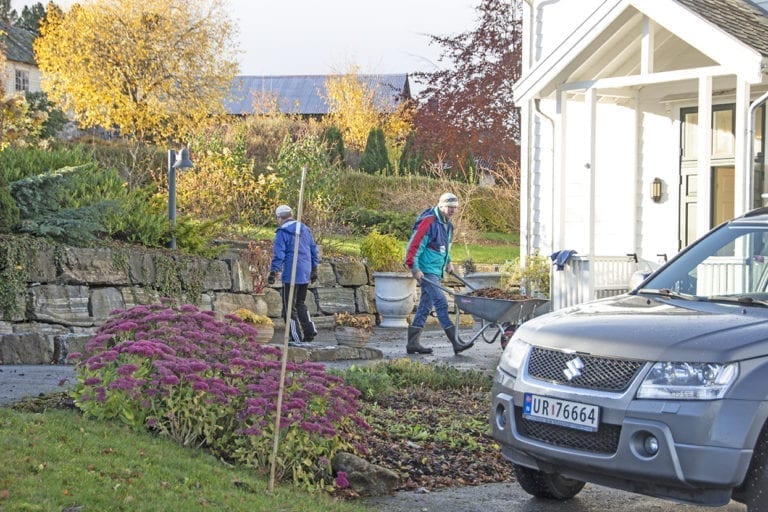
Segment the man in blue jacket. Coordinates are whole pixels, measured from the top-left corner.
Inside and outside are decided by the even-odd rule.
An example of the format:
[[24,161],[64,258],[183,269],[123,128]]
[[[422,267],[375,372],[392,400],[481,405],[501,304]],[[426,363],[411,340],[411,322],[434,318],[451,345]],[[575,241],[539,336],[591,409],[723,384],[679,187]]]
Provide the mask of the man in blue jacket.
[[[282,315],[290,325],[290,342],[311,342],[317,334],[316,328],[305,303],[309,284],[317,280],[317,267],[319,262],[318,249],[309,227],[293,218],[292,209],[286,205],[277,206],[275,213],[278,226],[275,232],[273,247],[273,256],[267,281],[270,285],[274,284],[277,271],[282,273],[282,281],[283,285],[281,290],[283,310]],[[291,283],[294,282],[293,303],[290,320],[285,317],[288,309]],[[295,279],[291,274],[294,262],[295,243],[298,243],[298,254],[295,273]]]
[[406,250],[406,266],[411,270],[413,277],[421,284],[421,297],[412,323],[408,328],[406,350],[408,354],[431,354],[433,349],[421,345],[419,340],[428,315],[434,305],[438,319],[453,347],[454,353],[457,354],[471,347],[474,343],[462,344],[458,337],[457,328],[450,319],[447,300],[443,291],[439,286],[446,270],[451,274],[454,270],[450,255],[450,251],[454,229],[451,219],[458,209],[458,199],[453,193],[445,193],[440,196],[438,205],[430,208],[421,213],[414,224],[413,231]]

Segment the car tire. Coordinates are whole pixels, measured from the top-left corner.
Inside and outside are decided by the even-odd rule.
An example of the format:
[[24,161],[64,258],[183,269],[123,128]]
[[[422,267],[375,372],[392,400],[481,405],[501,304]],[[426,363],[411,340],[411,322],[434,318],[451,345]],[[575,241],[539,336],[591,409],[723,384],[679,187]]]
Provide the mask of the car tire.
[[764,431],[755,448],[748,472],[743,485],[734,496],[737,499],[747,505],[748,512],[768,512],[768,437]]
[[585,482],[580,481],[567,478],[555,473],[547,473],[518,465],[514,465],[515,474],[518,482],[525,492],[535,497],[562,501],[570,499],[577,495],[584,488]]

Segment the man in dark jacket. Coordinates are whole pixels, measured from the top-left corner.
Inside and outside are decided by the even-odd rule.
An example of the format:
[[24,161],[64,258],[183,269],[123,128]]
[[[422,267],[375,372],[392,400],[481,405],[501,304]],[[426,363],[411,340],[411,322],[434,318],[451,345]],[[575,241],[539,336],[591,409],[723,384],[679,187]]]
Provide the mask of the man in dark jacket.
[[434,305],[438,319],[453,347],[454,353],[457,354],[471,347],[473,343],[462,344],[458,337],[457,328],[450,319],[447,300],[443,291],[439,286],[446,270],[451,274],[454,270],[450,255],[450,251],[454,230],[451,219],[458,208],[458,199],[453,193],[445,193],[440,196],[438,205],[430,208],[421,213],[414,224],[413,231],[406,250],[406,266],[411,270],[413,277],[421,284],[421,297],[412,323],[408,328],[406,350],[408,354],[431,354],[433,349],[421,345],[419,340],[428,315]]
[[[317,334],[316,328],[305,303],[309,284],[317,280],[317,267],[319,263],[318,249],[310,229],[304,224],[294,219],[292,209],[286,205],[277,206],[275,213],[278,226],[275,232],[273,247],[273,256],[267,281],[269,285],[274,284],[276,273],[281,271],[283,286],[281,291],[283,310],[282,315],[290,325],[290,342],[311,342]],[[293,302],[290,321],[286,316],[288,308],[291,284],[294,283]],[[293,276],[295,243],[298,243],[298,254],[295,266],[295,277]]]

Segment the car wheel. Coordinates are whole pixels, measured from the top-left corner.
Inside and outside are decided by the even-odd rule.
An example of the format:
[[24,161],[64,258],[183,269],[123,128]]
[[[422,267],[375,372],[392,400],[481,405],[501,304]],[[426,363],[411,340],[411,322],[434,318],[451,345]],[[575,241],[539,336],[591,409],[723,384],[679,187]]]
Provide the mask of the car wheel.
[[585,484],[584,482],[567,478],[555,473],[547,473],[518,465],[514,465],[516,478],[521,487],[529,494],[536,497],[563,501],[574,497],[581,491]]
[[747,505],[748,512],[764,512],[768,511],[768,437],[763,433],[755,448],[750,466],[745,479],[744,484],[738,493],[738,499]]

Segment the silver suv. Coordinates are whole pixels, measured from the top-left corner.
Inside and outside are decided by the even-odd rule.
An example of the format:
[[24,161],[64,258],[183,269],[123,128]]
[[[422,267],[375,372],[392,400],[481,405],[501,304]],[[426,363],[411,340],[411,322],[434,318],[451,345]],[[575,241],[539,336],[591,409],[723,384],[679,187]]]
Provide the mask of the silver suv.
[[768,208],[756,210],[714,229],[649,276],[630,293],[575,306],[529,320],[518,329],[504,351],[497,370],[492,391],[490,420],[494,437],[500,444],[503,455],[514,464],[518,483],[532,496],[562,500],[575,496],[587,481],[634,492],[690,503],[718,506],[733,499],[747,504],[749,511],[768,511],[768,245]]

